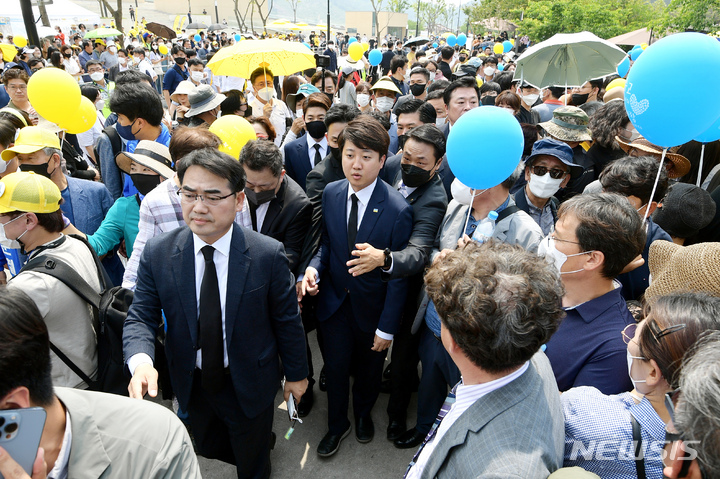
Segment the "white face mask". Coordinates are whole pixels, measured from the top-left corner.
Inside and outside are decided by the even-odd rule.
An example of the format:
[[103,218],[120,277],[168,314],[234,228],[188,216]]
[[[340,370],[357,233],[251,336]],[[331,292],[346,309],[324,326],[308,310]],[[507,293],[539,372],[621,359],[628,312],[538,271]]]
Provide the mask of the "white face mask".
[[[8,164],[8,162],[1,160],[0,161],[0,174],[4,173],[6,171]],[[17,134],[16,132],[16,138],[17,136],[18,132]],[[19,133],[19,130],[18,131]]]
[[268,101],[272,98],[274,93],[274,89],[270,87],[265,87],[258,91],[257,92],[257,96],[263,100],[267,102]]
[[635,359],[642,360],[646,360],[646,358],[642,357],[638,357],[632,356],[628,348],[627,353],[628,373],[629,377],[632,382],[634,387],[637,387],[638,382],[639,383],[645,383],[647,382],[646,378],[645,380],[637,380],[633,379],[631,370],[632,368],[633,360]]
[[435,122],[438,127],[442,126],[446,123],[447,119],[447,117],[443,117],[441,118],[436,118],[436,120]]
[[94,81],[97,82],[103,79],[104,77],[104,73],[102,72],[94,72],[90,74],[90,78]]
[[127,58],[125,57],[121,57],[119,58],[119,62],[121,65],[125,65],[127,62]]
[[544,257],[548,260],[553,262],[560,275],[576,273],[584,270],[581,269],[563,272],[560,270],[569,257],[577,256],[591,253],[595,250],[568,255],[556,249],[555,242],[549,234],[538,244],[538,255]]
[[451,194],[454,200],[465,206],[470,206],[475,198],[484,193],[487,189],[480,191],[471,189],[465,185],[456,178],[455,178],[451,184]]
[[359,106],[361,107],[365,107],[369,104],[370,98],[368,94],[360,93],[362,94],[357,94],[357,101]]
[[551,198],[560,188],[560,186],[564,178],[555,179],[551,178],[550,174],[548,171],[545,175],[541,176],[536,175],[533,173],[530,174],[529,188],[533,195],[539,198]]
[[102,99],[95,103],[96,108],[98,111],[102,110],[105,106],[105,100],[102,100]]
[[22,246],[18,240],[25,234],[27,233],[27,230],[15,239],[11,239],[7,238],[5,231],[5,227],[6,225],[23,217],[26,214],[23,214],[3,224],[0,224],[0,245],[9,249],[21,249]]
[[376,99],[376,109],[382,113],[385,113],[391,110],[395,102],[394,99],[387,97],[380,97]]
[[110,46],[109,49],[110,52],[114,54],[117,53],[117,48],[114,46]]
[[491,76],[494,74],[495,70],[493,67],[487,67],[483,70],[486,76]]
[[531,106],[535,104],[539,97],[539,94],[528,94],[530,95],[526,95],[522,96],[523,99],[525,103],[529,106]]

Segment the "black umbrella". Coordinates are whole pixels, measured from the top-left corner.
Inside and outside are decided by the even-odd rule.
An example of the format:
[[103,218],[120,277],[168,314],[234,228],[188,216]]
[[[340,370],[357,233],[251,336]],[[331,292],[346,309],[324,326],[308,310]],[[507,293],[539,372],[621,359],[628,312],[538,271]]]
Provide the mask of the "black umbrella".
[[408,40],[403,46],[403,48],[415,46],[422,45],[429,43],[431,41],[428,37],[418,36],[420,37],[415,37]]
[[208,27],[208,31],[210,32],[218,30],[222,30],[228,28],[228,26],[223,24],[215,23],[216,24],[212,24]]
[[195,23],[190,23],[184,27],[187,29],[206,29],[208,28],[207,25],[197,22]]
[[173,29],[169,27],[155,22],[151,22],[144,27],[149,31],[157,36],[167,39],[173,39],[177,37],[176,33]]

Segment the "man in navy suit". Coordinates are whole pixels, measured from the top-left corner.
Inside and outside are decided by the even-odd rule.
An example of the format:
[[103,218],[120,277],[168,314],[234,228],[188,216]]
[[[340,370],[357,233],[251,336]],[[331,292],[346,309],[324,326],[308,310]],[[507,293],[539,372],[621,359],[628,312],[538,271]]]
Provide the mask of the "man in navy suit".
[[124,353],[132,378],[129,387],[130,396],[140,399],[147,393],[156,397],[158,372],[153,368],[155,339],[164,313],[167,325],[165,348],[172,385],[182,410],[188,411],[198,453],[236,465],[239,478],[268,478],[270,473],[271,432],[275,397],[281,378],[280,359],[285,373],[285,400],[292,394],[299,401],[307,386],[307,363],[304,335],[295,294],[294,282],[282,244],[266,236],[240,227],[234,223],[235,215],[243,208],[245,179],[243,167],[233,158],[214,149],[207,148],[193,151],[180,162],[178,169],[183,217],[189,228],[179,228],[149,240],[141,256],[134,300],[124,327],[123,340]]
[[379,393],[383,364],[389,347],[398,328],[407,291],[407,280],[401,279],[383,280],[379,269],[356,277],[350,273],[348,263],[357,244],[368,243],[386,251],[399,251],[407,245],[412,228],[412,208],[400,193],[377,177],[384,163],[389,141],[387,133],[381,124],[372,117],[362,115],[349,123],[339,138],[343,169],[346,179],[330,183],[323,192],[322,205],[324,225],[320,248],[305,272],[301,293],[320,294],[318,299],[317,318],[325,345],[325,367],[327,379],[329,431],[318,445],[317,454],[324,457],[337,453],[341,440],[351,431],[348,417],[350,370],[354,373],[353,398],[356,439],[362,443],[371,441],[375,433],[370,413]]
[[324,123],[325,116],[331,105],[329,98],[323,93],[318,92],[310,95],[302,102],[303,117],[307,134],[289,143],[284,146],[285,169],[288,175],[306,191],[306,175],[329,153],[326,135],[327,129]]

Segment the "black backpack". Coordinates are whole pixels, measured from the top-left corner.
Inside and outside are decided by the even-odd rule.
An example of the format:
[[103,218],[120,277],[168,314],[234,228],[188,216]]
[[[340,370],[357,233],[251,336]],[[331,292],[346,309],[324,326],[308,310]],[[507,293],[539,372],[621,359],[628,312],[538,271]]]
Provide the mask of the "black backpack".
[[[113,154],[113,158],[117,156],[117,154],[123,151],[123,147],[122,140],[116,129],[114,124],[103,129],[102,133],[106,135],[110,142]],[[97,163],[97,167],[99,172],[102,177],[103,174],[101,167],[101,163],[97,146],[97,142],[93,149]]]
[[85,244],[92,254],[97,268],[101,289],[99,295],[71,266],[60,260],[47,257],[37,257],[31,260],[22,268],[21,272],[30,271],[39,272],[52,276],[63,283],[93,307],[93,319],[97,339],[98,357],[98,372],[95,382],[50,341],[50,349],[93,390],[128,396],[129,379],[125,375],[124,368],[122,340],[123,326],[133,299],[133,291],[118,286],[114,287],[95,252],[85,238],[74,235],[70,235]]

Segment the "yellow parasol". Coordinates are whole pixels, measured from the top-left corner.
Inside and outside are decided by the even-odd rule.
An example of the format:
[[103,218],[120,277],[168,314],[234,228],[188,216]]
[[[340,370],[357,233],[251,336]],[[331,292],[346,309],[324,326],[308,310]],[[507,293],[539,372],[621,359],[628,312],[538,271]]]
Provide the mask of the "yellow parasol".
[[0,43],[0,50],[3,54],[3,58],[4,62],[9,62],[13,60],[17,53],[17,49],[12,45],[5,43]]
[[273,38],[261,40],[246,40],[224,48],[218,51],[207,65],[215,75],[235,76],[247,79],[256,68],[263,67],[271,71],[275,75],[287,75],[317,66],[313,52],[299,42],[288,42]]

